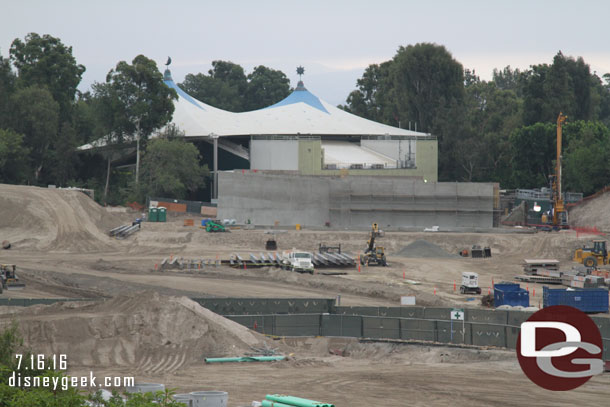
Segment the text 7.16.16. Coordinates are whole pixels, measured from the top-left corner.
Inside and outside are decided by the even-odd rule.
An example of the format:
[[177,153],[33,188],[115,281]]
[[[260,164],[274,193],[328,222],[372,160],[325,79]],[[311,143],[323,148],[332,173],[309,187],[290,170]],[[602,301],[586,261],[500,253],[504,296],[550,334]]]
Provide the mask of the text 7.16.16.
[[23,362],[23,368],[27,370],[43,370],[47,369],[51,370],[67,370],[67,357],[64,353],[59,355],[53,354],[48,358],[43,354],[32,354],[28,355],[24,358],[24,354],[16,354],[15,356],[18,361],[17,369],[20,370]]

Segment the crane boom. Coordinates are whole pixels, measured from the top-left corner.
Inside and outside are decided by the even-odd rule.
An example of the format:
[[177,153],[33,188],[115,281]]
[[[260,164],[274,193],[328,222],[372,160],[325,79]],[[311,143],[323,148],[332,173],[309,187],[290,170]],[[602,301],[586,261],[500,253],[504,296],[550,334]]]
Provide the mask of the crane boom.
[[562,196],[562,126],[567,117],[560,112],[557,118],[557,140],[556,151],[557,155],[555,173],[554,179],[552,184],[553,202],[553,226],[559,226],[561,222],[563,212],[565,212],[564,202]]

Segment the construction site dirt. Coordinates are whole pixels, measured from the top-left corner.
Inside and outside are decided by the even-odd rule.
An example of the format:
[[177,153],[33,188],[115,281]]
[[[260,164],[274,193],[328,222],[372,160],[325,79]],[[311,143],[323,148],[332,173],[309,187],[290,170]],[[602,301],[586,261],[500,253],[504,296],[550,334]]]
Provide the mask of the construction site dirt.
[[[229,406],[245,406],[269,393],[283,393],[331,401],[338,406],[368,406],[383,400],[385,405],[469,405],[603,405],[610,397],[610,374],[596,376],[578,390],[553,394],[536,386],[521,372],[514,351],[499,349],[465,349],[437,346],[358,343],[356,339],[320,338],[270,339],[209,312],[185,297],[214,297],[333,298],[341,295],[341,305],[399,306],[401,296],[416,296],[417,305],[434,306],[481,307],[480,296],[459,294],[462,272],[477,272],[483,296],[491,290],[492,282],[511,281],[523,272],[524,258],[558,259],[565,268],[572,267],[572,251],[593,238],[570,231],[547,233],[523,233],[523,229],[488,233],[386,232],[379,242],[385,249],[389,267],[340,268],[341,275],[301,274],[274,267],[238,268],[205,264],[191,269],[161,270],[163,258],[204,259],[227,259],[233,254],[263,253],[268,236],[263,229],[234,228],[230,233],[209,233],[197,226],[201,216],[192,216],[195,226],[184,226],[184,215],[168,214],[168,223],[142,223],[140,231],[120,241],[107,235],[109,230],[143,215],[130,210],[102,208],[81,192],[20,186],[0,185],[0,239],[12,242],[10,250],[0,250],[0,262],[18,265],[19,279],[27,285],[22,291],[3,291],[0,298],[89,298],[96,301],[26,307],[0,307],[0,326],[6,326],[13,318],[19,322],[27,344],[36,353],[67,353],[71,375],[94,370],[97,375],[135,376],[138,381],[163,383],[181,393],[198,390],[220,390],[229,392]],[[276,235],[278,252],[295,248],[313,252],[321,242],[341,243],[342,252],[356,256],[364,250],[368,236],[367,231],[304,230],[288,230]],[[260,343],[294,355],[287,361],[259,364],[204,365],[203,356],[237,356]],[[474,245],[491,248],[492,258],[460,258],[459,252]],[[542,284],[528,283],[531,306],[542,305]]]

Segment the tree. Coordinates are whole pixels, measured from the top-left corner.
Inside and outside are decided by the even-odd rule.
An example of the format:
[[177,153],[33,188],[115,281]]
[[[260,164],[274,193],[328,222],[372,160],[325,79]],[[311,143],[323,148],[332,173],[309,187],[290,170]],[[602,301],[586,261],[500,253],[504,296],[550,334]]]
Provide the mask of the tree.
[[10,108],[10,98],[14,90],[16,77],[12,71],[9,60],[3,58],[0,54],[0,128],[4,128],[9,127]]
[[290,94],[290,81],[282,71],[271,69],[261,65],[254,68],[253,72],[247,76],[248,81],[245,95],[244,108],[245,111],[260,109],[269,106],[282,100]]
[[176,91],[164,85],[162,75],[158,70],[155,62],[142,55],[139,55],[133,59],[131,66],[124,61],[119,62],[114,70],[109,71],[105,82],[111,86],[109,97],[116,99],[110,102],[114,103],[116,118],[114,131],[123,134],[132,134],[136,142],[136,166],[135,183],[137,187],[139,177],[140,155],[140,144],[142,139],[146,140],[153,131],[167,124],[171,120],[174,109],[173,100],[177,99]]
[[70,122],[64,122],[61,126],[57,139],[53,144],[53,152],[52,150],[53,163],[51,173],[57,185],[65,186],[69,180],[73,178],[75,174],[75,169],[78,159],[76,149],[79,144],[76,132],[74,128]]
[[[524,123],[529,125],[538,122],[554,122],[559,112],[562,112],[574,120],[597,120],[606,118],[610,111],[601,107],[600,103],[608,103],[608,99],[602,100],[603,87],[598,77],[591,75],[589,67],[582,58],[575,59],[571,57],[566,57],[560,52],[554,57],[552,65],[544,64],[532,66],[531,72],[523,82],[524,108]],[[603,110],[605,116],[600,116]]]
[[493,69],[493,76],[492,80],[498,89],[505,90],[513,90],[520,98],[522,95],[523,82],[526,78],[527,74],[522,72],[517,68],[513,70],[510,65],[500,70],[496,68]]
[[365,118],[387,124],[396,126],[400,125],[398,117],[397,105],[391,76],[390,76],[392,61],[387,61],[379,65],[375,64],[369,65],[361,78],[357,80],[358,89],[351,92],[347,99],[347,105],[344,109],[352,113]]
[[512,159],[510,164],[512,169],[512,185],[522,188],[537,188],[548,185],[548,175],[554,173],[554,165],[556,154],[556,126],[554,122],[552,123],[539,123],[529,126],[525,126],[514,130],[510,136],[511,153]]
[[70,120],[70,108],[73,102],[78,85],[85,70],[84,66],[77,63],[72,54],[72,47],[67,47],[57,38],[47,35],[41,36],[35,33],[31,33],[25,36],[25,41],[15,38],[10,49],[10,58],[18,72],[18,80],[21,87],[27,87],[35,85],[39,87],[47,87],[60,107],[60,118],[61,122]]
[[0,129],[0,183],[11,183],[18,184],[27,181],[29,171],[28,158],[29,150],[24,146],[23,139],[23,135],[17,133],[11,130],[6,130]]
[[212,61],[213,68],[208,71],[208,75],[200,73],[195,75],[191,74],[186,75],[184,82],[179,85],[186,93],[203,102],[218,108],[235,112],[239,112],[244,111],[244,96],[247,86],[247,78],[242,67],[237,64],[226,61]]
[[565,142],[563,163],[564,167],[564,190],[578,191],[588,195],[593,193],[607,185],[609,181],[610,167],[610,131],[604,124],[597,122],[576,121],[567,123],[564,127]]
[[187,193],[205,185],[205,180],[209,175],[208,165],[202,166],[199,163],[200,158],[198,149],[191,143],[185,142],[181,139],[170,139],[158,138],[150,141],[143,158],[143,173],[142,192],[149,196],[164,196],[181,199],[186,197]]
[[400,47],[393,60],[392,68],[393,84],[396,90],[396,101],[399,107],[399,119],[404,120],[415,120],[419,125],[419,130],[433,132],[438,110],[451,106],[455,102],[460,105],[464,98],[464,73],[462,65],[454,59],[444,46],[428,43],[420,43],[404,47]]
[[24,135],[24,143],[30,151],[30,158],[32,161],[34,169],[34,181],[38,183],[41,177],[41,173],[45,165],[49,163],[50,156],[49,152],[50,148],[57,139],[59,116],[59,106],[47,89],[33,86],[19,90],[13,95],[12,102],[13,106],[12,127],[15,131]]
[[510,145],[509,138],[512,131],[521,126],[521,101],[512,90],[499,89],[494,82],[478,81],[466,87],[466,104],[470,134],[469,139],[461,141],[458,146],[457,159],[465,173],[462,179],[469,181],[495,181],[506,185],[510,179]]

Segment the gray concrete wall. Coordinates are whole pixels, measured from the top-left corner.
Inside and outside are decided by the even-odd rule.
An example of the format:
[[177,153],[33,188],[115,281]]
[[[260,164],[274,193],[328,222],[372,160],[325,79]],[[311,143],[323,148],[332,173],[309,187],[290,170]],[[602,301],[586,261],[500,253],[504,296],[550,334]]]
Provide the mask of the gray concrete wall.
[[473,183],[430,183],[402,177],[374,177],[370,176],[346,177],[324,177],[246,172],[220,172],[219,177],[219,194],[218,213],[220,218],[233,218],[241,222],[250,219],[253,223],[261,225],[273,225],[276,220],[283,225],[323,226],[328,220],[333,227],[350,228],[367,228],[374,221],[385,227],[429,227],[437,225],[443,228],[491,228],[493,224],[493,184]]
[[273,225],[277,221],[282,225],[323,225],[329,220],[328,183],[322,181],[317,177],[303,177],[296,175],[272,175],[249,171],[239,172],[219,172],[219,189],[218,218],[223,219],[236,219],[238,223],[243,223],[249,220],[254,224],[263,225]]
[[259,140],[255,139],[250,141],[250,155],[251,159],[250,168],[264,170],[299,170],[299,144],[298,140],[293,140],[289,139],[285,140],[278,139],[272,140]]

